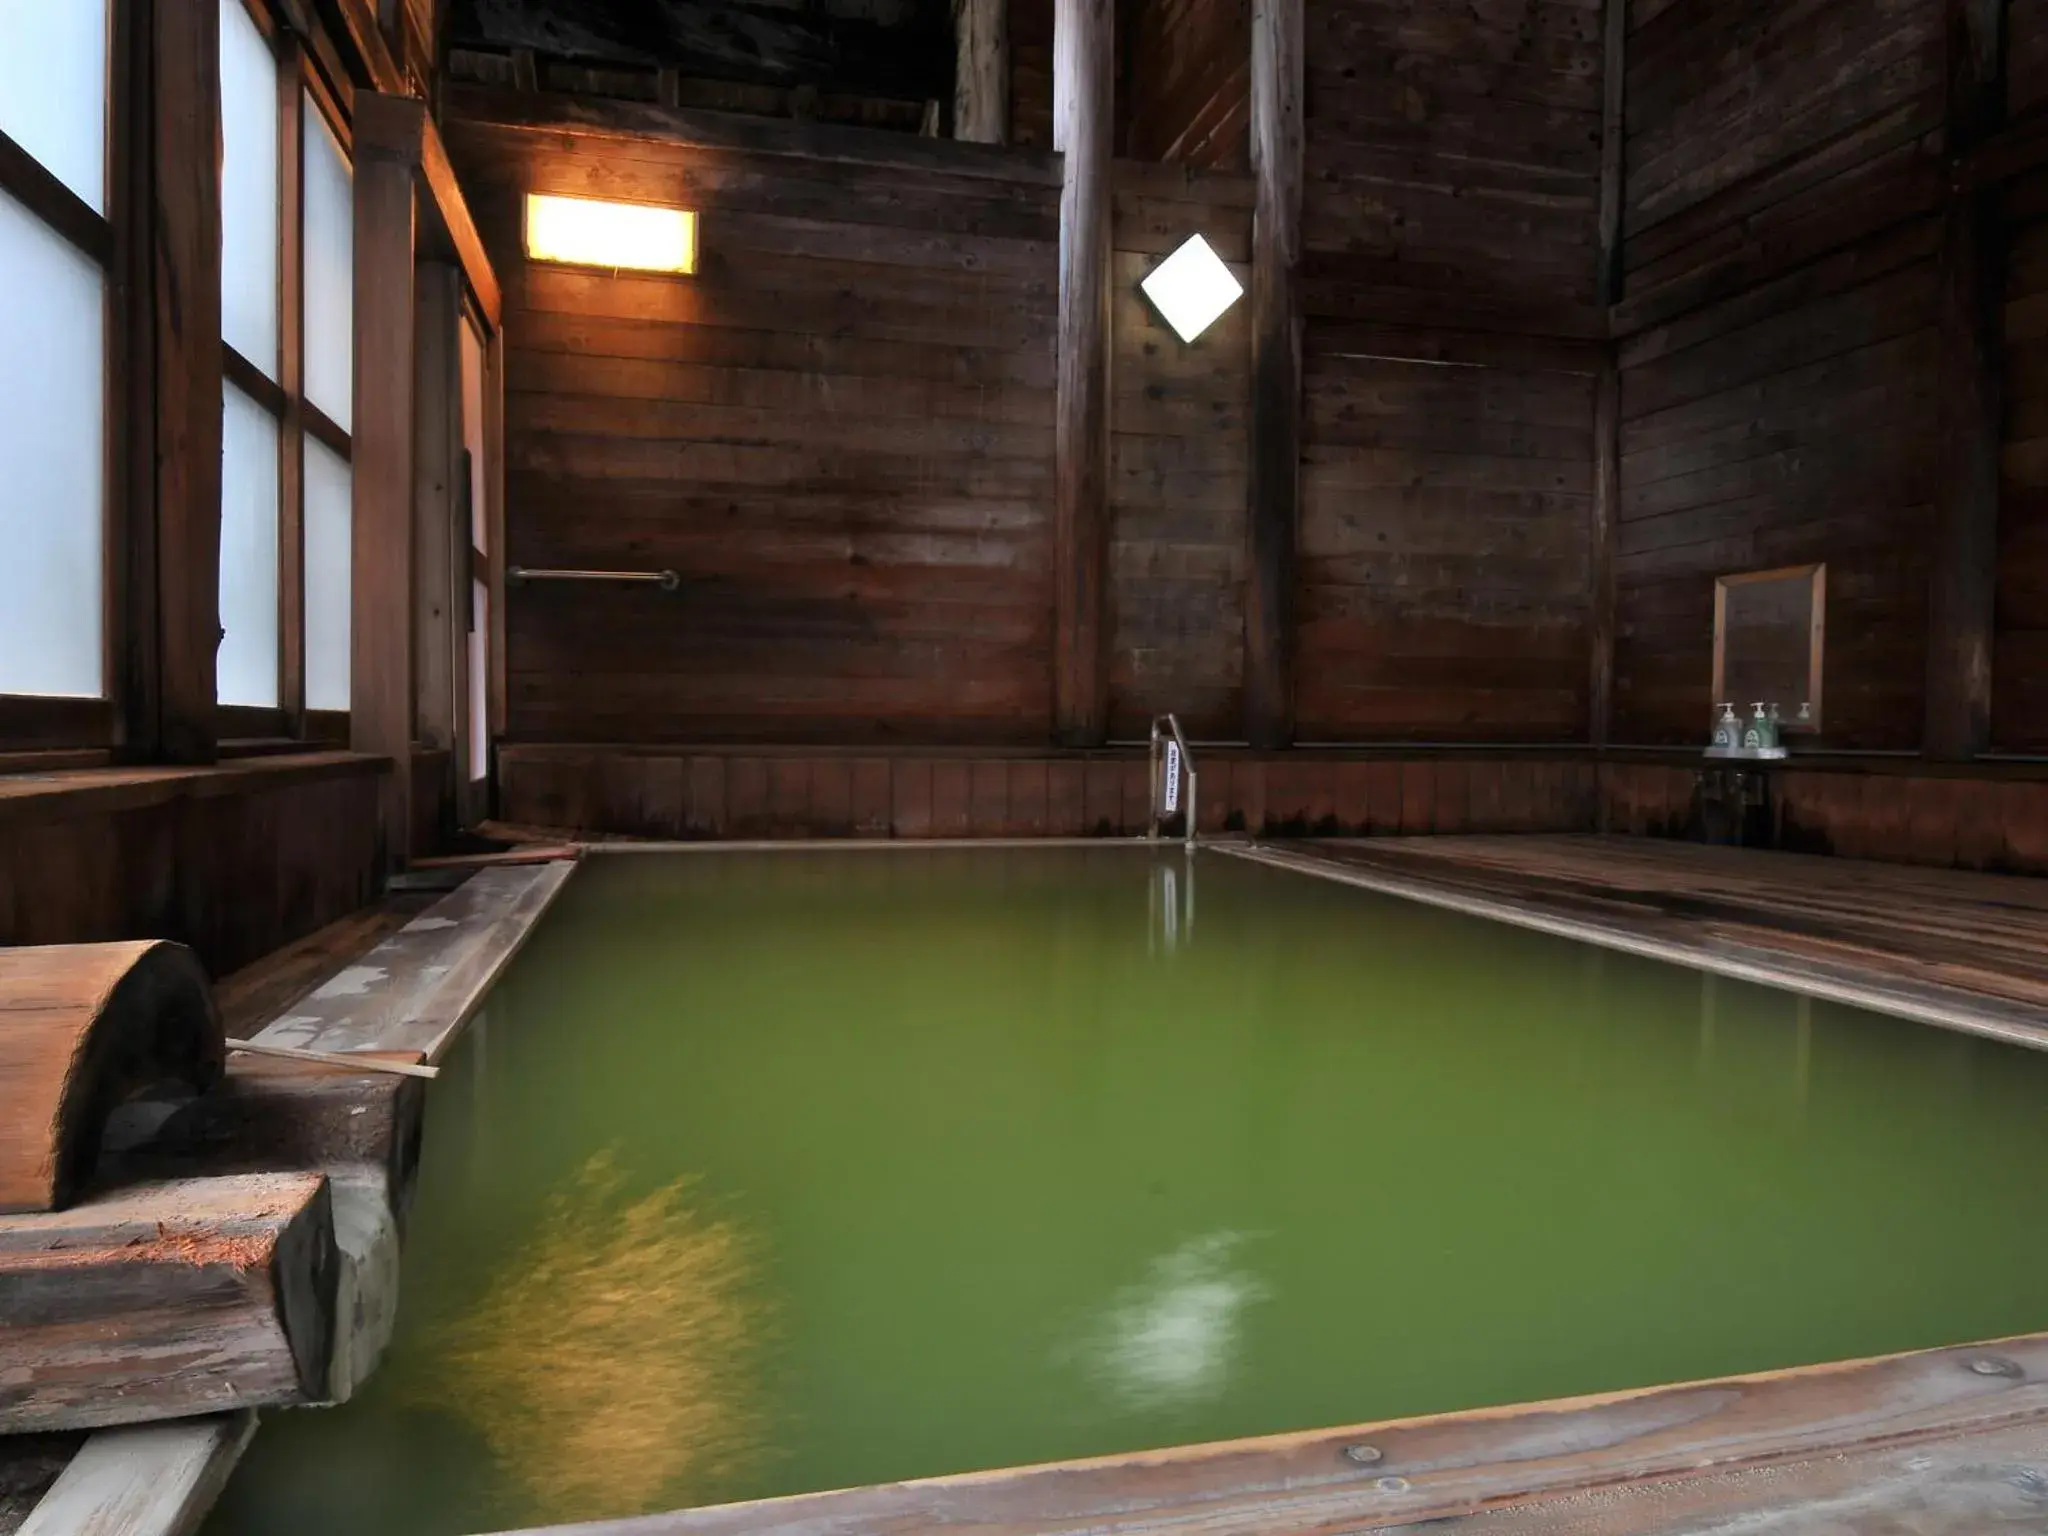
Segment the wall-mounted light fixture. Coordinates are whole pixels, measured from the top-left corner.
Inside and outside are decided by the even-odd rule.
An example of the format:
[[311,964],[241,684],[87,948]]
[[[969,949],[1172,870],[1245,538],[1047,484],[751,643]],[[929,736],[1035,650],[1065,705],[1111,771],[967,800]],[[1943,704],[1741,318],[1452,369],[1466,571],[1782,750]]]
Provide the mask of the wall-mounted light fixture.
[[1243,287],[1204,239],[1198,233],[1188,239],[1142,280],[1140,287],[1172,329],[1186,342],[1194,341],[1243,296]]
[[696,212],[690,210],[531,193],[526,197],[525,250],[531,260],[613,269],[688,274],[697,270]]

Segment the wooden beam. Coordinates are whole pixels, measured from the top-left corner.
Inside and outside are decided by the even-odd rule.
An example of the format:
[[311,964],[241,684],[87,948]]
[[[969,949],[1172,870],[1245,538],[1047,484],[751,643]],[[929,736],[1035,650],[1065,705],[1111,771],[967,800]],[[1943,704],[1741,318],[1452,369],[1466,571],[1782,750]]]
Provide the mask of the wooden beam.
[[1114,29],[1112,0],[1055,0],[1056,137],[1064,146],[1060,222],[1055,425],[1055,592],[1054,725],[1058,739],[1070,745],[1098,745],[1107,737],[1107,640],[1104,620],[1108,530]]
[[1594,746],[1606,746],[1612,738],[1616,600],[1614,573],[1620,494],[1620,370],[1611,359],[1598,376],[1594,424],[1595,490],[1591,531],[1589,739]]
[[[1937,321],[1939,329],[1938,395],[1939,435],[1935,542],[1931,569],[1923,750],[1930,757],[1959,760],[1976,756],[1989,746],[1998,515],[2001,495],[2003,246],[1999,191],[1989,188],[1951,195],[1944,208]],[[1991,137],[2003,118],[2006,0],[1944,0],[1947,61],[1947,148],[1952,161]]]
[[327,1357],[334,1337],[337,1255],[327,1179],[315,1172],[184,1180],[127,1188],[66,1211],[0,1218],[0,1418],[0,1434],[80,1429],[319,1399],[324,1396]]
[[1299,518],[1303,340],[1299,271],[1304,131],[1304,0],[1254,0],[1251,19],[1250,156],[1256,186],[1252,274],[1252,394],[1250,424],[1250,574],[1245,601],[1244,707],[1246,736],[1255,748],[1279,748],[1291,744],[1294,728],[1291,651],[1296,528]]
[[351,657],[351,747],[388,758],[394,769],[380,787],[380,866],[388,872],[402,868],[410,852],[415,709],[414,586],[414,328],[416,207],[415,178],[424,107],[414,100],[365,91],[357,93],[354,126],[355,174],[355,366],[353,460],[353,583]]
[[1007,19],[1008,0],[953,0],[957,55],[954,101],[954,137],[961,141],[989,144],[1007,143],[1010,72]]
[[999,155],[948,140],[818,121],[781,120],[623,100],[604,100],[452,82],[444,92],[445,116],[568,136],[653,140],[696,147],[788,155],[843,164],[926,171],[1049,186],[1060,185],[1063,171],[1055,155],[1014,147]]
[[476,303],[488,326],[494,331],[502,325],[502,296],[500,286],[448,156],[440,131],[432,117],[422,115],[419,145],[419,173]]
[[1624,288],[1623,237],[1626,119],[1626,41],[1629,0],[1605,0],[1603,70],[1603,108],[1601,174],[1598,213],[1596,296],[1598,304],[1610,307],[1620,301]]
[[172,763],[208,763],[216,757],[216,655],[220,638],[218,592],[222,434],[222,399],[218,7],[166,3],[152,7],[152,191],[148,201],[154,320],[155,477],[159,704],[158,753]]

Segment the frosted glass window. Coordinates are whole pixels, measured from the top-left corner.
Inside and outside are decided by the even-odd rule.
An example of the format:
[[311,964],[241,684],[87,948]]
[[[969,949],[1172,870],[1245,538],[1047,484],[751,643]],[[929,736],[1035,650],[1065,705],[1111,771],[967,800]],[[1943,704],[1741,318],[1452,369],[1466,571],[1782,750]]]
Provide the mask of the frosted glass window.
[[[0,368],[0,602],[0,693],[94,697],[103,694],[102,624],[104,473],[104,273],[10,196],[0,193]],[[0,31],[15,14],[0,0]]]
[[109,51],[108,0],[0,0],[0,129],[96,211],[105,213],[107,94]]
[[471,540],[473,547],[480,551],[489,552],[484,481],[485,467],[484,452],[483,345],[474,325],[465,318],[460,327],[460,358],[463,443],[468,452]]
[[279,259],[278,112],[277,69],[270,47],[240,0],[219,0],[222,137],[222,336],[226,342],[275,381],[278,376],[279,334],[278,263]]
[[484,779],[489,771],[488,669],[489,593],[484,581],[472,580],[473,626],[468,636],[469,664],[469,776],[472,781]]
[[302,236],[304,264],[304,376],[306,397],[345,431],[352,430],[353,334],[353,210],[352,173],[339,143],[310,95],[304,98],[304,219]]
[[235,387],[224,385],[219,613],[224,634],[217,656],[218,699],[223,704],[262,707],[278,705],[279,643],[279,427],[274,418]]
[[352,473],[349,464],[320,442],[308,436],[304,452],[304,520],[305,706],[314,710],[345,711],[350,708],[350,669],[352,537]]

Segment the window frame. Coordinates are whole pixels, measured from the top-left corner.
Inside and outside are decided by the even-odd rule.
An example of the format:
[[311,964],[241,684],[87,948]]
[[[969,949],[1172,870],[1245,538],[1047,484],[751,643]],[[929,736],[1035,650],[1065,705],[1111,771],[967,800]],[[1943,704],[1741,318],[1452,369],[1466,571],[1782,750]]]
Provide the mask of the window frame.
[[353,166],[353,142],[343,99],[333,88],[310,49],[259,0],[239,0],[269,44],[277,66],[278,177],[278,356],[276,380],[222,339],[223,388],[234,388],[269,414],[278,425],[278,702],[277,706],[216,705],[222,747],[231,750],[269,741],[347,743],[348,713],[305,708],[304,450],[309,435],[352,465],[353,437],[305,396],[304,365],[304,111],[309,103],[320,115]]
[[0,751],[110,750],[122,745],[124,714],[135,685],[129,647],[140,638],[128,600],[128,542],[132,527],[129,447],[132,338],[136,160],[133,80],[139,68],[132,0],[108,0],[105,61],[104,214],[98,212],[8,134],[0,130],[0,195],[9,196],[52,232],[97,265],[103,274],[102,366],[100,694],[95,697],[0,694]]

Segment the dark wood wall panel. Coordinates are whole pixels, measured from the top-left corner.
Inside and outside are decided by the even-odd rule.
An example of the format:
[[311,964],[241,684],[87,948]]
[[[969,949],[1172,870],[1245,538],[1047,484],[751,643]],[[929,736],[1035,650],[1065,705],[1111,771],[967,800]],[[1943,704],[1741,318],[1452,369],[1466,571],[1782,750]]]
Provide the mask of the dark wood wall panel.
[[2002,503],[2000,508],[1993,664],[1993,744],[2008,751],[2048,751],[2048,174],[2038,173],[2012,186],[2008,191],[2009,232],[2004,333],[2006,384]]
[[2048,100],[2048,0],[2009,0],[2008,19],[2009,54],[2008,63],[2008,110],[2016,115],[2030,112]]
[[[506,290],[507,558],[520,566],[679,571],[682,591],[561,584],[511,590],[507,623],[509,736],[529,740],[1039,740],[1048,731],[1051,635],[1050,538],[1057,191],[1044,180],[693,146],[647,138],[562,136],[473,122],[452,122],[449,141]],[[527,265],[520,251],[520,198],[528,190],[679,203],[700,210],[700,272],[681,280]]]
[[1309,316],[1511,328],[1559,334],[1602,334],[1605,319],[1594,306],[1602,89],[1602,12],[1599,0],[1522,0],[1474,5],[1441,0],[1314,0],[1306,7],[1307,129],[1303,218],[1305,308]]
[[1881,152],[1939,123],[1942,70],[1940,0],[1693,0],[1669,5],[1635,0],[1628,43],[1626,227],[1631,238],[1776,166],[1842,145],[1849,161]]
[[1943,58],[1940,0],[1633,1],[1627,47],[1623,299],[1616,312],[1623,415],[1616,553],[1615,740],[1675,744],[1701,741],[1709,722],[1714,582],[1719,575],[1819,560],[1829,567],[1824,743],[1845,748],[1913,749],[1922,737],[1937,444],[1935,388]]
[[1053,146],[1053,0],[1008,0],[1008,20],[1011,70],[1010,142],[1016,146],[1050,150]]
[[132,769],[82,775],[64,791],[0,796],[0,946],[159,938],[188,944],[217,978],[366,905],[379,894],[377,814],[379,780],[391,770],[385,760],[336,756],[225,768],[214,773]]
[[1349,347],[1341,330],[1330,328],[1309,333],[1301,523],[1298,541],[1296,704],[1302,740],[1584,740],[1587,724],[1594,379],[1587,374],[1403,360]]
[[1250,0],[1128,0],[1122,30],[1124,60],[1117,117],[1123,124],[1124,152],[1134,159],[1177,162],[1218,169],[1244,169],[1248,159]]
[[1843,748],[1911,748],[1920,740],[1934,469],[1935,229],[1921,224],[1903,227],[1882,241],[1637,336],[1622,345],[1621,499],[1617,523],[1617,740],[1678,744],[1702,740],[1709,721],[1714,581],[1720,575],[1816,561],[1829,565],[1824,740]]
[[1193,344],[1182,343],[1142,295],[1138,286],[1148,271],[1193,234],[1200,232],[1248,288],[1253,184],[1239,176],[1198,173],[1171,166],[1118,162],[1114,206],[1111,515],[1107,620],[1110,631],[1110,729],[1113,739],[1140,738],[1158,713],[1176,712],[1188,732],[1202,738],[1241,739],[1245,580],[1247,575],[1248,418],[1250,386],[1250,304],[1242,301]]

